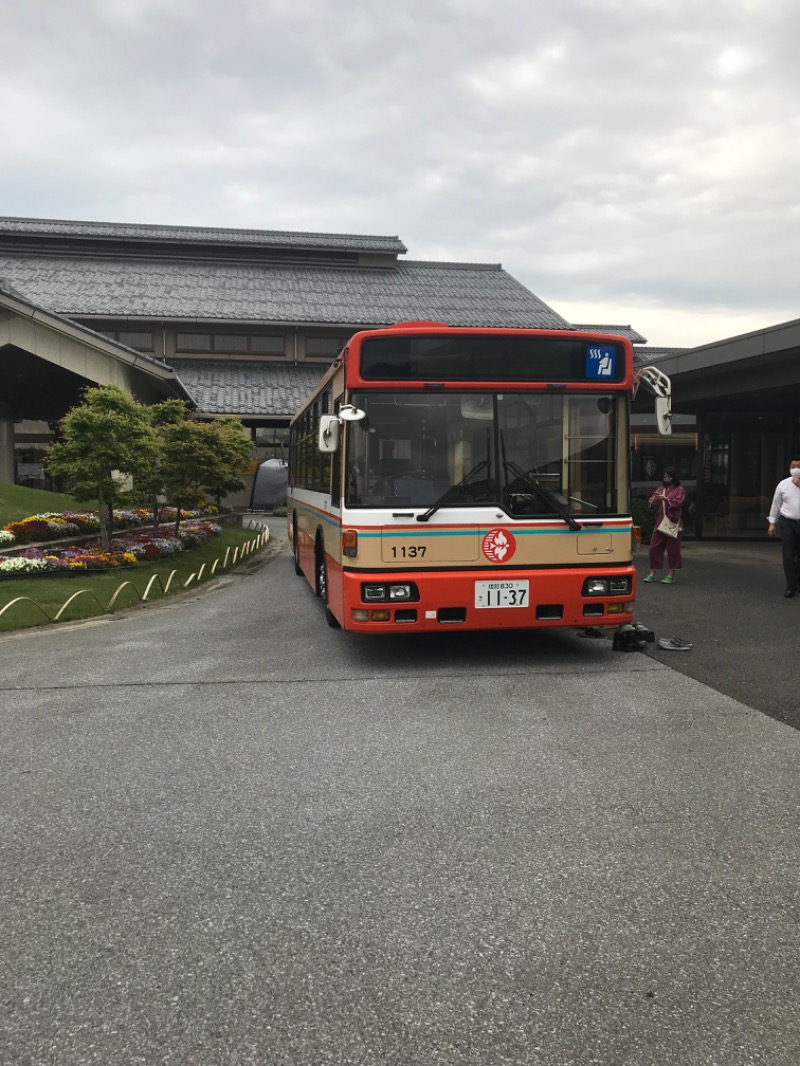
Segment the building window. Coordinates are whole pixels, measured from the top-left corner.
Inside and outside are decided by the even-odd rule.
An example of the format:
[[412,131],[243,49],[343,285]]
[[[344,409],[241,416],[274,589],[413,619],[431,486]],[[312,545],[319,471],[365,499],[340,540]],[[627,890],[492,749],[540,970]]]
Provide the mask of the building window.
[[254,335],[250,337],[250,350],[254,353],[280,355],[285,354],[285,341],[283,335]]
[[240,353],[248,351],[248,340],[247,336],[232,334],[233,335],[219,334],[212,337],[213,347],[215,351]]
[[229,354],[260,354],[281,355],[285,354],[285,338],[281,335],[241,334],[178,333],[176,337],[176,352],[195,352]]
[[346,339],[338,338],[316,337],[308,337],[306,341],[306,352],[309,357],[323,357],[332,359],[340,352],[347,342]]
[[191,351],[204,352],[212,350],[211,341],[211,336],[208,334],[192,334],[178,333],[176,340],[176,351]]
[[113,331],[103,331],[103,335],[127,347],[146,352],[153,352],[153,332],[135,331],[111,330]]

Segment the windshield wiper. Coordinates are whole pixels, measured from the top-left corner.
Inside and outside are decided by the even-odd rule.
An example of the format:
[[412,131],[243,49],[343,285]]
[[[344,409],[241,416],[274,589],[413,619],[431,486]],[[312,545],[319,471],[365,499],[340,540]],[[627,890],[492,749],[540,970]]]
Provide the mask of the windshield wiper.
[[422,514],[416,516],[416,520],[420,522],[427,522],[443,504],[450,497],[466,487],[468,483],[472,480],[474,476],[490,465],[488,459],[481,461],[467,473],[463,479],[449,488]]
[[531,471],[523,471],[515,462],[507,460],[504,453],[503,458],[504,469],[507,476],[509,471],[517,478],[521,480],[536,492],[541,498],[547,502],[556,515],[566,522],[570,529],[574,531],[579,531],[583,528],[570,514],[563,509],[556,496],[539,482]]

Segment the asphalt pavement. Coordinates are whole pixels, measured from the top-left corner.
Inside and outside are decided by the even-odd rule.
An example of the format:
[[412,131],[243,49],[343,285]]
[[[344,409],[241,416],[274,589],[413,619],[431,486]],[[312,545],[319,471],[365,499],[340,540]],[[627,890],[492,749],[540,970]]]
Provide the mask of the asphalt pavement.
[[282,520],[270,520],[275,542],[250,567],[170,600],[104,618],[0,637],[0,1065],[11,1066],[796,1066],[800,1061],[800,824],[797,789],[800,735],[752,707],[773,672],[769,711],[794,709],[787,683],[799,600],[785,601],[775,545],[686,545],[686,569],[674,586],[642,585],[639,618],[663,634],[693,640],[691,652],[614,653],[611,641],[567,630],[362,637],[326,627],[320,601],[294,570]]
[[[638,576],[636,620],[653,630],[657,641],[646,645],[644,653],[670,667],[796,729],[800,729],[800,688],[792,661],[800,631],[800,596],[785,600],[780,539],[758,541],[683,542],[683,567],[672,586],[642,581],[649,571],[648,544],[638,545],[634,558]],[[262,515],[258,519],[269,525],[276,547],[286,538],[286,519]],[[676,636],[693,644],[690,651],[667,651],[657,647],[658,638]],[[611,639],[609,630],[603,639]],[[658,576],[666,576],[666,568]]]
[[646,544],[637,548],[637,620],[653,629],[657,638],[677,636],[693,643],[690,652],[662,651],[655,643],[647,645],[646,653],[674,669],[796,728],[800,728],[800,688],[793,659],[800,634],[800,596],[785,600],[780,541],[750,542],[697,542],[689,540],[683,545],[683,569],[677,573],[674,585],[642,582],[649,569]]

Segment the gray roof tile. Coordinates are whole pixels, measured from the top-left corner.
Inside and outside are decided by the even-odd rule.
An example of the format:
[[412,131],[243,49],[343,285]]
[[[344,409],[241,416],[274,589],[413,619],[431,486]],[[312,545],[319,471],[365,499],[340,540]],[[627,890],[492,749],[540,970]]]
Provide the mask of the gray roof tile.
[[634,344],[645,344],[647,339],[629,325],[625,326],[619,325],[601,325],[573,324],[574,329],[583,331],[627,337]]
[[92,239],[133,240],[238,245],[251,247],[312,248],[336,250],[404,253],[407,249],[397,236],[337,234],[209,227],[153,225],[22,218],[16,217],[0,217],[0,235],[13,235],[68,237]]
[[175,360],[172,365],[184,386],[194,400],[200,413],[218,415],[225,414],[243,416],[292,416],[320,380],[329,367],[308,365],[289,366],[265,362]]
[[391,268],[340,267],[169,260],[15,254],[0,254],[0,274],[29,299],[70,317],[96,316],[183,320],[213,320],[270,323],[326,323],[353,326],[381,326],[404,320],[431,319],[453,326],[497,326],[543,328],[569,328],[567,321],[497,265],[404,261]]

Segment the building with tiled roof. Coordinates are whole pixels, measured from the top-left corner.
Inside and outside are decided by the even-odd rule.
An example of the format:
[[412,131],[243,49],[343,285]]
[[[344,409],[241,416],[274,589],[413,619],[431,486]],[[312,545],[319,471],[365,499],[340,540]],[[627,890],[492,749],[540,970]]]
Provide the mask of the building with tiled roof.
[[422,316],[456,326],[498,325],[569,329],[567,321],[507,273],[500,265],[400,261],[365,263],[363,255],[348,264],[336,260],[310,263],[234,256],[205,245],[206,257],[180,256],[172,244],[156,255],[93,248],[75,251],[72,246],[57,253],[18,246],[9,252],[0,220],[0,273],[28,298],[81,321],[96,322],[123,318],[129,321],[183,323],[200,320],[286,326],[336,325],[351,328],[388,325],[394,322]]
[[120,383],[143,403],[170,396],[185,397],[200,418],[234,414],[250,429],[258,459],[280,454],[289,420],[354,330],[408,320],[436,320],[455,326],[507,326],[586,330],[629,337],[637,366],[655,364],[673,378],[676,433],[665,441],[654,432],[650,400],[640,391],[635,404],[632,461],[634,494],[649,494],[653,471],[669,462],[679,467],[691,500],[691,519],[700,535],[705,521],[714,534],[737,536],[763,532],[764,495],[800,444],[799,328],[794,322],[697,349],[653,348],[632,325],[573,325],[495,263],[452,263],[406,260],[406,245],[396,236],[314,233],[0,217],[0,479],[45,487],[43,459],[57,423],[89,384]]
[[[454,326],[503,325],[526,327],[569,328],[568,323],[501,268],[495,265],[404,262],[391,267],[335,266],[213,261],[97,257],[30,255],[11,256],[0,252],[0,272],[26,297],[82,322],[105,322],[111,319],[150,324],[208,321],[286,326],[378,327],[424,315]],[[175,353],[158,351],[163,357]]]
[[[107,365],[96,362],[96,342],[117,353],[122,366],[133,356],[139,367],[130,388],[141,397],[151,396],[153,380],[141,368],[159,365],[171,378],[161,383],[166,395],[182,389],[200,417],[236,414],[250,429],[262,455],[279,446],[291,417],[351,334],[359,329],[386,326],[398,321],[426,319],[457,326],[507,326],[570,329],[567,321],[497,264],[432,262],[400,259],[408,250],[398,237],[10,218],[0,218],[0,275],[7,289],[50,320],[48,357],[0,336],[0,372],[13,367],[20,385],[7,387],[0,401],[1,479],[14,477],[10,458],[12,433],[27,477],[38,464],[54,423],[76,401],[85,385],[117,380]],[[84,331],[85,351],[72,348],[66,361],[58,353],[56,319]]]

